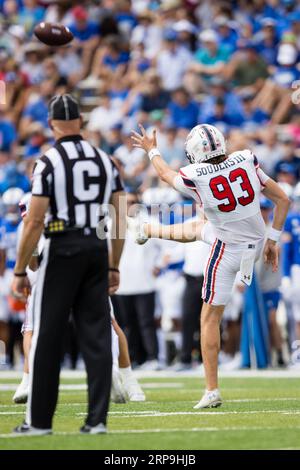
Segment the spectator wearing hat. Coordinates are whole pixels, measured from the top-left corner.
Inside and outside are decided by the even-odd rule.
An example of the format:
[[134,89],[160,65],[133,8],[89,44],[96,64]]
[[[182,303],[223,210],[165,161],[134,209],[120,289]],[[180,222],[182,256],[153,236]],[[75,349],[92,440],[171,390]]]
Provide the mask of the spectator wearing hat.
[[271,18],[263,18],[261,22],[261,30],[255,35],[254,39],[256,46],[258,52],[268,65],[276,65],[277,49],[279,38],[277,32],[276,25],[277,23],[275,19]]
[[198,29],[196,25],[187,19],[182,19],[174,23],[173,27],[174,31],[178,34],[178,40],[181,45],[187,48],[190,52],[195,53],[197,46],[197,33]]
[[230,52],[227,47],[219,45],[218,41],[218,37],[217,33],[213,30],[208,29],[201,32],[199,38],[201,42],[201,46],[196,52],[194,56],[194,61],[191,66],[190,70],[201,75],[201,78],[207,81],[211,79],[212,76],[219,75],[224,71],[225,64],[228,62],[230,56]]
[[227,50],[231,53],[235,51],[237,47],[238,35],[233,23],[229,18],[223,15],[220,15],[215,18],[214,23],[216,30],[218,34],[218,42],[220,46]]
[[79,51],[83,64],[82,78],[84,78],[89,71],[93,54],[96,48],[99,43],[100,35],[100,29],[98,24],[93,21],[89,19],[88,12],[83,6],[79,5],[73,8],[72,13],[73,20],[69,26],[70,31],[74,34],[73,47]]
[[183,77],[189,66],[192,56],[190,52],[184,47],[179,44],[178,39],[178,34],[173,29],[168,29],[164,31],[163,40],[163,49],[158,55],[156,60],[157,72],[160,77],[161,77],[163,88],[168,91],[172,91],[181,86]]

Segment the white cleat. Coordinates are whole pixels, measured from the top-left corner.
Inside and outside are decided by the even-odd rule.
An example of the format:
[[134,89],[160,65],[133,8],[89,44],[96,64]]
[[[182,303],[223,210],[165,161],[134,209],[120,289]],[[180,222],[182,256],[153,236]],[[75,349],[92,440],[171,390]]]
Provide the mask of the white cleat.
[[113,367],[112,376],[112,382],[111,393],[110,398],[113,403],[119,404],[126,403],[126,397],[124,389],[121,381],[121,377],[119,371],[117,367]]
[[132,217],[127,217],[127,226],[129,231],[133,236],[136,243],[141,245],[145,244],[148,240],[148,238],[145,233],[144,228],[145,221],[143,221],[141,217],[138,216],[134,218]]
[[206,391],[203,396],[201,400],[192,408],[196,409],[213,408],[214,408],[218,407],[222,405],[222,399],[218,389],[216,389],[212,391]]
[[124,381],[123,384],[124,389],[126,396],[127,400],[131,402],[144,402],[146,399],[145,395],[141,387],[135,378],[136,377],[130,377],[130,378]]
[[29,387],[28,385],[24,385],[23,382],[21,382],[16,391],[13,397],[13,402],[17,404],[26,404],[27,402],[29,391]]

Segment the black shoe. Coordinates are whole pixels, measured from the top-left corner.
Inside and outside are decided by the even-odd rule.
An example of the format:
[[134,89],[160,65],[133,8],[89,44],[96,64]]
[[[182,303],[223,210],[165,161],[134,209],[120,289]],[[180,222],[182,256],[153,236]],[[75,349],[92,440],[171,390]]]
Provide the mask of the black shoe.
[[16,433],[26,433],[30,428],[30,427],[26,422],[25,420],[22,424],[14,428],[13,432]]
[[80,433],[83,434],[105,434],[107,431],[107,429],[105,425],[101,423],[98,425],[93,427],[86,424],[80,428]]
[[14,427],[13,433],[16,434],[31,436],[40,436],[53,434],[51,429],[40,429],[29,426],[25,421],[23,423],[15,428]]

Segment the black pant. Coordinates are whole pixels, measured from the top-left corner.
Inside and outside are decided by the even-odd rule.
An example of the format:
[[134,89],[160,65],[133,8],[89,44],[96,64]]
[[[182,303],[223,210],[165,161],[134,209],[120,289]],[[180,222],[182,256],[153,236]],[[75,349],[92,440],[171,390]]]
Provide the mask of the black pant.
[[111,343],[111,325],[108,300],[108,256],[106,242],[100,241],[94,236],[85,236],[74,233],[70,233],[47,240],[44,251],[35,293],[34,306],[34,322],[35,328],[32,349],[32,387],[28,410],[31,426],[46,429],[51,428],[58,396],[60,364],[64,337],[70,312],[72,311],[79,339],[79,343],[86,366],[88,381],[88,414],[86,423],[92,426],[106,422],[110,394],[112,362]]
[[[203,276],[197,277],[185,275],[186,281],[186,285],[182,301],[183,303],[182,330],[182,344],[181,361],[184,363],[191,363],[192,358],[191,355],[195,341],[194,342],[195,333],[199,334],[200,328],[200,315],[203,303],[201,294],[203,282]],[[197,345],[199,348],[199,340]]]
[[132,361],[139,363],[149,360],[157,359],[158,355],[158,343],[154,316],[155,304],[155,294],[153,292],[148,294],[126,295],[119,295],[115,296],[117,307],[116,309],[121,317],[121,322],[125,326],[125,330],[128,340],[130,354]]

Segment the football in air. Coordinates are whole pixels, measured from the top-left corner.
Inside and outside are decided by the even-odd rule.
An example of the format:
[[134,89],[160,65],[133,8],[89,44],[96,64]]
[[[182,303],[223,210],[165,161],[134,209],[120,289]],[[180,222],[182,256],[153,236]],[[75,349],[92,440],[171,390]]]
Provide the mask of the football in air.
[[49,46],[62,46],[67,44],[71,42],[73,38],[73,35],[69,29],[69,28],[61,24],[56,24],[52,23],[40,22],[34,29],[34,34],[40,41]]

